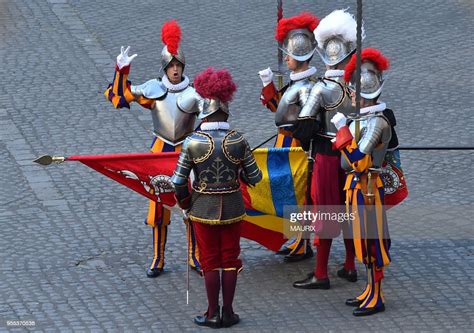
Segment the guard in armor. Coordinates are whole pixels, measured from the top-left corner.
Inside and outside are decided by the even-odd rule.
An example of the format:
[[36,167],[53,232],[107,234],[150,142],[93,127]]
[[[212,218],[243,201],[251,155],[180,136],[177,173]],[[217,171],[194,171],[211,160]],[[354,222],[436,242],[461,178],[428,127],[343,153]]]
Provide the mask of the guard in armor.
[[[201,255],[200,259],[204,277],[208,301],[208,308],[205,314],[194,318],[194,322],[199,326],[220,327],[229,327],[239,322],[239,316],[233,312],[232,306],[237,280],[238,273],[242,268],[242,263],[239,258],[240,250],[240,227],[245,211],[240,185],[242,181],[251,186],[259,182],[262,176],[247,142],[241,134],[230,129],[227,120],[229,115],[228,104],[231,100],[236,88],[229,73],[225,70],[216,70],[209,68],[196,77],[195,86],[197,93],[203,98],[199,102],[201,112],[199,118],[203,120],[199,130],[190,135],[184,143],[172,181],[175,186],[177,201],[180,206],[194,223],[196,236]],[[223,306],[221,315],[219,305],[219,290],[222,289]],[[188,182],[192,171],[194,176],[189,194]]]
[[[162,40],[164,44],[161,54],[161,66],[165,75],[161,78],[150,80],[140,85],[133,85],[127,80],[130,69],[130,63],[137,55],[128,56],[129,48],[122,47],[121,52],[117,57],[116,71],[113,82],[104,93],[107,99],[117,108],[130,108],[130,102],[136,102],[151,111],[154,130],[154,136],[151,146],[151,152],[155,153],[164,152],[179,152],[184,140],[195,128],[196,117],[199,111],[196,101],[194,88],[190,85],[189,78],[183,74],[185,63],[185,58],[179,44],[181,37],[181,30],[176,20],[164,22],[162,29]],[[164,255],[167,236],[167,228],[170,222],[170,211],[154,201],[150,201],[148,214],[145,223],[151,226],[153,231],[153,259],[147,271],[147,276],[152,278],[160,275],[164,266]],[[199,272],[200,268],[198,259],[199,255],[192,223],[185,221],[187,225],[187,236],[189,244],[189,265]]]
[[[318,209],[335,209],[344,205],[345,197],[344,188],[345,174],[341,166],[341,159],[340,152],[332,149],[332,140],[336,134],[336,127],[330,121],[337,112],[347,115],[355,111],[352,105],[349,91],[343,79],[345,66],[356,49],[357,24],[353,16],[344,10],[335,10],[324,18],[313,32],[318,45],[317,51],[326,65],[326,71],[324,77],[316,82],[312,88],[307,101],[298,115],[298,122],[295,127],[294,136],[300,139],[304,146],[312,142],[316,156],[312,175],[311,194],[312,200]],[[329,223],[319,220],[314,242],[317,248],[315,270],[304,279],[293,283],[294,288],[311,289],[330,289],[330,282],[328,276],[328,263],[332,239],[340,234],[341,223]],[[352,282],[357,282],[357,272],[355,268],[355,256],[353,243],[351,238],[347,236],[348,228],[347,224],[342,224],[346,257],[344,265],[337,273],[338,276]]]
[[[366,266],[368,278],[366,287],[360,295],[353,299],[347,299],[346,304],[357,308],[352,312],[356,316],[364,316],[374,314],[385,310],[381,283],[384,276],[384,269],[391,261],[389,253],[390,243],[386,213],[384,206],[384,185],[380,176],[382,166],[392,135],[392,127],[389,120],[384,114],[386,107],[385,103],[378,101],[384,82],[383,72],[389,68],[389,62],[380,51],[373,49],[364,49],[362,53],[361,78],[361,108],[360,115],[347,124],[347,118],[342,113],[338,113],[330,120],[337,127],[337,133],[334,145],[336,149],[340,150],[343,157],[342,164],[347,173],[347,177],[345,185],[347,210],[355,216],[351,222],[353,239],[357,258]],[[346,82],[351,82],[351,91],[355,85],[356,55],[354,55],[346,68],[345,77]],[[355,92],[352,99],[355,105]]]
[[[285,147],[301,147],[300,141],[293,137],[292,130],[302,108],[308,100],[309,94],[316,80],[316,67],[308,66],[316,49],[316,42],[311,32],[318,26],[319,20],[316,16],[305,12],[296,16],[280,20],[277,26],[275,39],[284,46],[280,49],[285,53],[285,60],[290,71],[290,82],[278,91],[273,82],[273,71],[269,68],[259,72],[263,85],[261,96],[261,102],[270,110],[275,113],[275,123],[278,128],[277,138],[274,146],[278,148]],[[303,239],[300,234],[296,239],[291,240],[288,245],[276,253],[285,256],[285,262],[296,262],[313,256],[313,252],[308,240]]]

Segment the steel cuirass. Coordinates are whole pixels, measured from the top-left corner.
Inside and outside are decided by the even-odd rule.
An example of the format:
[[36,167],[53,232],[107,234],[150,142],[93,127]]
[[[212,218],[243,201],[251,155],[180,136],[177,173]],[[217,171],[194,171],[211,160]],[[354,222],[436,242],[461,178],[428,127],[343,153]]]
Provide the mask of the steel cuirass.
[[351,100],[349,91],[341,78],[334,79],[324,78],[316,83],[311,90],[310,94],[306,103],[299,114],[298,118],[301,119],[313,118],[319,121],[321,125],[321,135],[327,137],[335,137],[337,130],[333,123],[330,121],[337,112],[340,112],[347,116],[354,111]]
[[151,111],[154,130],[155,135],[164,141],[174,146],[183,142],[186,136],[194,130],[196,117],[199,111],[197,100],[197,95],[193,87],[187,85],[183,90],[173,91],[167,89],[161,81],[155,79],[147,82],[139,86],[132,86],[131,90],[134,95],[156,100],[154,106]]
[[[360,137],[358,144],[359,151],[367,155],[372,155],[372,168],[381,168],[383,163],[386,151],[392,135],[390,123],[381,112],[378,112],[374,114],[362,115],[359,121],[360,125]],[[346,160],[347,159],[341,159],[342,168],[347,171],[353,170]],[[352,121],[349,126],[349,128],[353,136],[355,135],[355,127],[356,121]]]
[[259,170],[254,160],[249,147],[244,138],[238,133],[234,131],[222,130],[215,130],[211,131],[198,131],[193,133],[187,140],[184,145],[178,164],[173,181],[179,184],[180,175],[185,176],[189,174],[191,169],[194,171],[195,177],[192,187],[194,192],[210,194],[229,193],[235,192],[240,190],[239,176],[239,169],[243,167],[250,179],[259,176]]
[[[247,141],[238,132],[221,129],[196,131],[186,139],[179,157],[177,166],[171,179],[175,186],[176,196],[181,205],[188,201],[190,206],[189,216],[192,220],[211,224],[222,223],[231,223],[240,220],[245,214],[244,204],[240,188],[240,180],[244,181],[251,185],[255,184],[262,178],[262,174],[256,163]],[[192,170],[195,178],[192,184],[191,200],[188,189],[188,180]],[[238,176],[240,171],[245,175],[245,180]]]
[[281,99],[278,106],[275,116],[275,122],[277,127],[282,127],[289,126],[295,124],[298,119],[302,106],[306,103],[309,97],[311,89],[315,83],[308,78],[306,78],[291,83],[286,90]]

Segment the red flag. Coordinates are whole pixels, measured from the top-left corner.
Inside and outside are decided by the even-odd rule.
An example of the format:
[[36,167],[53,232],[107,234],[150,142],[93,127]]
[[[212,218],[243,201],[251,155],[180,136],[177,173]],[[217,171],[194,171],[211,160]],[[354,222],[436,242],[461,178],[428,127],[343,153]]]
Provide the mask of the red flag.
[[[297,151],[285,149],[271,149],[270,159],[268,155],[268,149],[259,149],[254,152],[257,162],[262,170],[265,180],[252,189],[247,188],[246,184],[241,185],[247,215],[242,224],[242,237],[255,241],[273,251],[277,251],[286,240],[282,233],[283,224],[282,209],[285,204],[302,204],[304,197],[304,193],[306,177],[306,156],[300,147]],[[174,188],[170,180],[177,163],[179,152],[162,152],[156,153],[122,154],[86,156],[72,156],[65,159],[69,161],[78,161],[148,198],[172,208],[176,203],[174,196]],[[283,196],[277,193],[286,193]],[[296,177],[291,173],[297,173]]]
[[125,154],[78,156],[67,157],[67,161],[76,160],[126,186],[150,199],[170,207],[174,206],[176,203],[174,196],[174,188],[170,180],[177,163],[179,152],[164,152],[159,154],[153,153]]

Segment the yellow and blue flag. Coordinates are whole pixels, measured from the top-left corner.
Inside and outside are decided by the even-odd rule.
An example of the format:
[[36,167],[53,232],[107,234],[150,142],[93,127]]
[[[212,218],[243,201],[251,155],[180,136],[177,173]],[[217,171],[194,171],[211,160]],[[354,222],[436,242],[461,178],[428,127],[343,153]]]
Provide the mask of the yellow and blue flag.
[[273,251],[277,251],[286,240],[283,233],[285,220],[284,211],[284,206],[300,206],[304,204],[307,185],[307,155],[301,147],[290,148],[261,148],[254,151],[255,159],[264,176],[256,186],[251,187],[241,184],[247,215],[244,220],[241,236],[255,241]]

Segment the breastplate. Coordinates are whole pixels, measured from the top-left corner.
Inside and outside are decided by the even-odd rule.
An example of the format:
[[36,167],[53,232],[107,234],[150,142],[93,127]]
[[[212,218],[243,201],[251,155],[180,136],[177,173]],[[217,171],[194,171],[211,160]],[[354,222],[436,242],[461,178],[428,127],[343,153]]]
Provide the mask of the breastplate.
[[[363,153],[370,153],[372,158],[372,168],[381,168],[383,163],[384,159],[391,136],[391,131],[390,126],[382,115],[378,114],[379,115],[373,115],[363,116],[359,122],[360,124],[360,138],[358,141],[358,145]],[[353,170],[344,158],[341,161],[341,165],[344,170],[348,171]],[[349,126],[351,132],[354,138],[355,136],[355,127],[356,122],[352,121]],[[385,121],[381,122],[377,121],[377,117],[382,117]],[[361,147],[369,147],[370,151],[366,151]]]
[[154,133],[160,138],[169,143],[176,145],[182,142],[186,136],[194,130],[196,115],[195,113],[187,113],[180,110],[177,105],[177,97],[182,93],[188,89],[193,89],[191,86],[179,92],[174,92],[168,91],[164,98],[155,100],[155,108],[151,110],[154,129]]
[[308,97],[314,83],[308,79],[304,79],[292,83],[286,90],[280,100],[275,116],[275,122],[277,127],[282,127],[295,124],[297,120],[302,107],[302,103],[301,99],[303,99],[303,103]]
[[202,193],[207,193],[212,194],[237,192],[240,188],[240,184],[238,180],[238,172],[242,161],[229,153],[234,150],[232,146],[236,145],[237,151],[242,151],[242,156],[245,148],[241,141],[237,142],[229,142],[228,137],[232,135],[233,131],[219,130],[212,131],[199,131],[194,133],[191,138],[188,148],[189,154],[194,163],[193,171],[195,175],[195,179],[192,186],[194,191]]
[[324,106],[319,119],[322,125],[322,136],[331,137],[335,137],[337,130],[335,125],[330,121],[337,112],[341,112],[346,116],[354,112],[355,108],[353,107],[349,91],[347,89],[345,84],[339,81],[335,82],[331,80],[324,80],[325,87],[322,91],[323,95],[322,98]]

